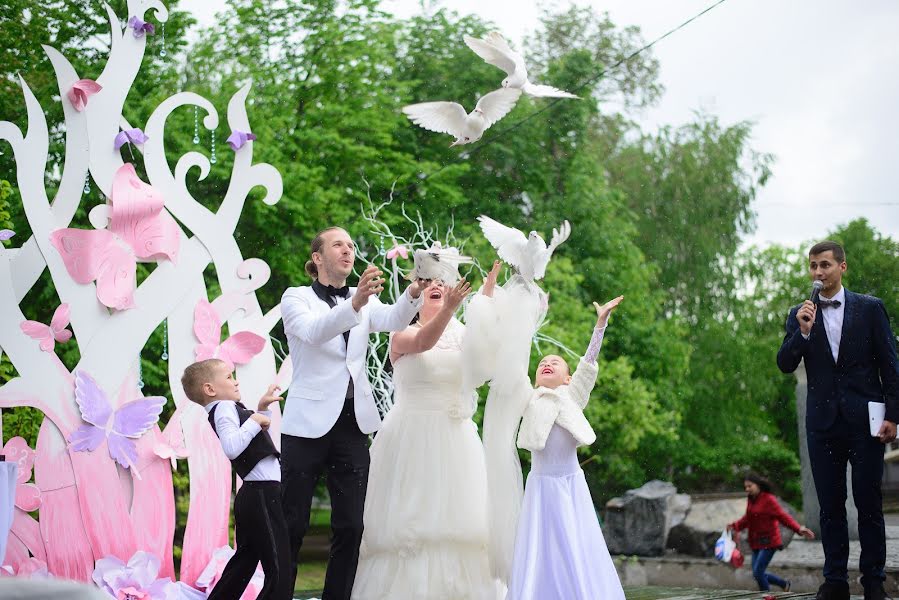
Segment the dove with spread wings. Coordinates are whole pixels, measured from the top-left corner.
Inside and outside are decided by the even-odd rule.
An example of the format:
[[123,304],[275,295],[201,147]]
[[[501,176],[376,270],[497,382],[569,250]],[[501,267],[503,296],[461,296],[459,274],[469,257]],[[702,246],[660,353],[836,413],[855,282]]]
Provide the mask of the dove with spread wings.
[[520,53],[513,50],[502,35],[495,31],[490,33],[483,39],[470,36],[463,36],[467,46],[486,62],[499,68],[506,72],[508,76],[501,82],[504,89],[518,89],[531,96],[542,97],[578,98],[578,96],[550,86],[531,83],[528,79],[528,74],[524,60]]
[[414,264],[413,270],[409,275],[410,279],[425,279],[429,280],[438,279],[449,285],[454,285],[460,280],[459,265],[473,263],[471,257],[461,255],[457,249],[453,247],[443,248],[440,242],[434,242],[430,248],[415,250],[413,254]]
[[535,231],[531,231],[527,237],[520,230],[506,226],[482,214],[478,219],[481,228],[486,238],[494,248],[501,259],[517,269],[524,279],[531,281],[538,280],[544,277],[546,268],[555,249],[569,237],[571,229],[568,220],[564,221],[558,229],[554,229],[549,245],[545,243],[544,239]]
[[444,101],[419,103],[405,106],[402,110],[413,123],[430,131],[452,135],[455,139],[450,147],[472,143],[480,140],[486,130],[510,112],[520,97],[521,89],[502,88],[488,93],[479,99],[472,113],[467,113],[460,103]]

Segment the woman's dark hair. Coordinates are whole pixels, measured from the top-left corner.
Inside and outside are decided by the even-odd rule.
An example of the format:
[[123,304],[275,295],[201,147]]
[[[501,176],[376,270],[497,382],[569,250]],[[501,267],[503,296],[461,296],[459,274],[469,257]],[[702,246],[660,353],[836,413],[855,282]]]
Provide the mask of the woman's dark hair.
[[[318,232],[313,239],[311,243],[311,251],[310,255],[321,251],[324,241],[323,234],[334,230],[339,230],[343,228],[333,226],[324,229]],[[318,272],[317,267],[311,259],[305,262],[305,272],[314,279],[318,279]]]
[[743,479],[745,481],[749,481],[757,485],[761,491],[769,493],[772,492],[773,487],[771,483],[768,479],[756,472],[751,471],[744,474]]

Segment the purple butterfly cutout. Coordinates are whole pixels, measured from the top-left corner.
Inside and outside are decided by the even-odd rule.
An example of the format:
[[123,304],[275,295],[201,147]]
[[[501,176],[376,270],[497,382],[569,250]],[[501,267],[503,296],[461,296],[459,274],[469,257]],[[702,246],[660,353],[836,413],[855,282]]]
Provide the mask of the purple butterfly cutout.
[[150,138],[139,128],[133,128],[121,131],[116,136],[114,142],[114,148],[117,150],[126,143],[130,143],[140,145],[146,142]]
[[1,230],[0,231],[0,241],[5,241],[11,239],[15,234],[15,232],[11,230],[7,229],[3,229]]
[[135,16],[134,16],[129,19],[128,24],[133,30],[133,34],[135,38],[140,38],[146,33],[151,35],[155,34],[155,27],[150,23],[146,22]]
[[257,136],[253,133],[245,132],[237,130],[233,130],[231,134],[226,141],[231,146],[232,150],[236,151],[239,149],[248,141],[256,140]]
[[75,373],[75,396],[82,418],[87,424],[81,426],[71,434],[68,441],[74,451],[94,451],[106,439],[109,455],[124,468],[136,466],[138,455],[135,440],[140,437],[156,423],[166,401],[165,397],[146,397],[127,402],[114,411],[106,395],[86,372],[80,370]]

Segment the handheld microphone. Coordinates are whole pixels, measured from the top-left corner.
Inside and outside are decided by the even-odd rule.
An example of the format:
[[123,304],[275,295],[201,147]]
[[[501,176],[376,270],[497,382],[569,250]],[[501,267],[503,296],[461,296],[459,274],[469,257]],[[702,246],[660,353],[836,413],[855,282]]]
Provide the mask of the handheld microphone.
[[[814,303],[817,304],[819,300],[819,295],[824,286],[823,282],[819,280],[814,280],[812,286],[812,290],[809,297],[809,300]],[[805,316],[803,318],[804,322],[808,322],[812,320]]]

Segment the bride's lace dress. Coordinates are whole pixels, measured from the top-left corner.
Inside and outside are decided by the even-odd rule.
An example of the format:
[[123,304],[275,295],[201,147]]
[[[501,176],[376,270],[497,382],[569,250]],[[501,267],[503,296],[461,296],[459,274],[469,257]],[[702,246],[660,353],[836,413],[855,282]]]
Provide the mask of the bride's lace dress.
[[472,399],[462,396],[461,351],[464,325],[453,319],[434,348],[425,352],[401,356],[394,366],[395,401],[372,445],[370,471],[364,513],[364,531],[352,599],[357,600],[401,599],[406,600],[495,600],[497,595],[488,565],[486,476],[483,449],[472,416]]

